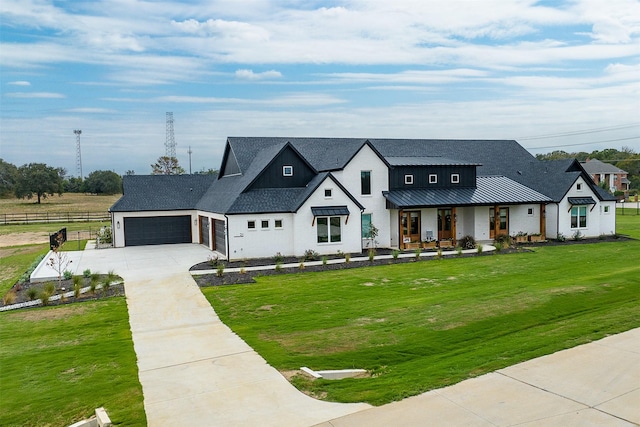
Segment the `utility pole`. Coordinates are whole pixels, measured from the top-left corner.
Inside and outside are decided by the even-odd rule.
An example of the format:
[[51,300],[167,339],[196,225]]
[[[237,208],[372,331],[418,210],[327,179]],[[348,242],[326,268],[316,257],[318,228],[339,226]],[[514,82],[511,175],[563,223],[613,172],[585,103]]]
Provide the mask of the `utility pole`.
[[188,149],[189,159],[189,173],[191,176],[192,172],[191,156],[192,152],[190,145]]
[[81,152],[80,137],[82,131],[78,129],[77,129],[73,131],[76,136],[76,172],[81,180],[82,180],[83,176],[82,169]]

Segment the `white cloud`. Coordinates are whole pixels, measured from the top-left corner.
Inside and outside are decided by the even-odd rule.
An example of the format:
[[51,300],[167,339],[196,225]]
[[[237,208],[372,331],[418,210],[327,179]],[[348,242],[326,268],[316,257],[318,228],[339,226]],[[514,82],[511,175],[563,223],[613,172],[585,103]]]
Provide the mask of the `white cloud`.
[[59,93],[45,92],[13,92],[5,94],[7,97],[16,98],[30,98],[35,99],[39,98],[43,99],[48,98],[65,98],[65,95]]
[[254,80],[275,79],[283,77],[280,72],[273,70],[257,73],[252,70],[248,69],[240,69],[235,72],[236,78],[245,80],[249,80],[256,81]]
[[10,85],[21,86],[31,86],[31,83],[27,81],[15,81],[7,83]]

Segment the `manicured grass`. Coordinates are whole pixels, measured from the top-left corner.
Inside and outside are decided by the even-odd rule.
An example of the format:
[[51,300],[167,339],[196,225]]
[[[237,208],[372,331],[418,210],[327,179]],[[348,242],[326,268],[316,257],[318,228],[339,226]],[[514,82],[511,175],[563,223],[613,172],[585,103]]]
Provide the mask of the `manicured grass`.
[[91,231],[94,236],[102,226],[109,226],[110,222],[91,221],[89,222],[71,222],[67,223],[63,222],[57,223],[58,222],[29,224],[20,224],[0,225],[0,235],[5,235],[17,233],[41,233],[46,236],[59,230],[66,227],[68,235],[68,239],[72,240],[76,238],[73,234],[73,232],[82,231]]
[[41,244],[37,245],[33,245],[17,246],[0,248],[0,297],[2,297],[18,280],[34,261],[38,256],[46,254],[49,248],[49,244]]
[[138,381],[136,360],[129,328],[126,302],[124,298],[114,298],[106,300],[51,307],[0,313],[0,410],[0,426],[66,426],[92,415],[96,407],[104,406],[115,425],[146,426],[146,420],[141,387]]
[[[424,261],[416,263],[328,272],[262,277],[257,284],[207,288],[202,290],[223,321],[244,339],[272,365],[281,370],[291,370],[306,366],[315,369],[366,368],[374,374],[372,378],[312,382],[299,376],[293,381],[297,386],[315,395],[342,402],[363,401],[378,405],[453,383],[526,360],[640,326],[640,264],[640,241],[622,241],[536,248],[534,253],[500,254],[469,258]],[[637,234],[640,217],[620,222],[620,233]]]
[[111,205],[121,197],[121,194],[113,195],[96,195],[76,193],[64,193],[60,196],[54,195],[41,200],[41,204],[36,204],[37,198],[31,199],[24,199],[10,198],[4,199],[0,198],[0,212],[9,214],[10,213],[59,212],[90,212],[107,211]]

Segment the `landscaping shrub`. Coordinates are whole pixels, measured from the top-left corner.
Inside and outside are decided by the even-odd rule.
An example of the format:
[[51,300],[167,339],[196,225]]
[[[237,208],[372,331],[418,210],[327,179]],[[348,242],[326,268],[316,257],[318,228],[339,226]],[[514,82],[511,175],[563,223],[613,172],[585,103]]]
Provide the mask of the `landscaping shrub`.
[[477,253],[482,253],[483,251],[483,245],[481,244],[477,244]]
[[476,248],[476,242],[473,236],[469,235],[466,235],[459,240],[459,246],[463,249],[472,249]]
[[305,251],[304,256],[304,260],[307,261],[313,261],[317,260],[319,256],[318,252],[315,251],[311,249],[309,249]]
[[88,278],[92,277],[91,276],[91,270],[89,269],[85,269],[82,274],[83,274],[83,277]]
[[368,251],[368,258],[370,262],[374,261],[376,253],[375,249],[371,248]]
[[393,250],[392,251],[392,256],[394,260],[397,259],[398,259],[400,252],[399,250],[395,249]]
[[63,274],[63,278],[66,280],[68,280],[72,279],[73,275],[74,274],[70,271],[69,270],[65,270]]
[[28,297],[30,301],[32,301],[36,299],[38,293],[37,289],[32,287],[27,290],[27,297]]
[[218,263],[216,267],[216,276],[218,277],[222,277],[224,272],[225,267],[223,263]]
[[4,295],[3,300],[3,304],[6,305],[10,305],[14,303],[16,299],[16,295],[15,291],[11,290]]

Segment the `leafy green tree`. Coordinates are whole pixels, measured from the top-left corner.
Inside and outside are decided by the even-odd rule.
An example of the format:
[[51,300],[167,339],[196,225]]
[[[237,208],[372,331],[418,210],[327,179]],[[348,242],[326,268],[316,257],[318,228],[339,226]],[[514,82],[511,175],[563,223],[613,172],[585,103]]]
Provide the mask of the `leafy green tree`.
[[90,173],[84,182],[83,189],[85,192],[99,194],[116,194],[122,192],[122,178],[114,172],[110,171],[95,171]]
[[6,162],[0,158],[0,197],[5,197],[13,193],[14,189],[17,179],[17,174],[18,170],[16,166],[10,163]]
[[166,156],[162,156],[158,158],[155,164],[151,164],[152,174],[157,175],[173,175],[184,174],[185,170],[181,167],[179,165],[177,158],[173,157]]
[[218,170],[213,168],[206,169],[206,170],[203,168],[199,171],[194,172],[194,174],[201,175],[213,175],[218,173]]
[[71,177],[69,178],[64,180],[64,191],[70,193],[80,193],[84,190],[82,190],[83,182],[82,178],[78,177]]
[[63,181],[65,173],[64,169],[51,167],[41,163],[29,163],[18,168],[17,179],[14,191],[16,197],[30,199],[37,195],[37,203],[40,204],[42,199],[44,199],[55,194],[61,195],[63,192]]

